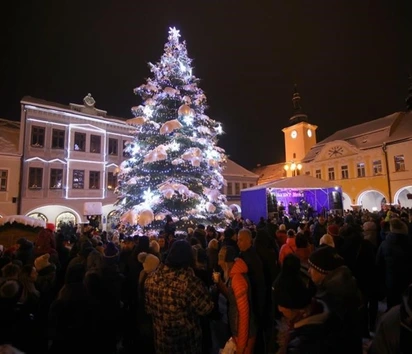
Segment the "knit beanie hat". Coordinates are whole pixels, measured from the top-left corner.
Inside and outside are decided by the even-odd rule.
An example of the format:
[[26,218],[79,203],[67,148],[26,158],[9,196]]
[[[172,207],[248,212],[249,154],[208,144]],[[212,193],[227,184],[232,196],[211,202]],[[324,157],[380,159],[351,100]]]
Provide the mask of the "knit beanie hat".
[[337,252],[335,248],[329,246],[325,246],[319,248],[312,253],[309,257],[308,263],[310,267],[312,267],[318,271],[319,273],[326,274],[336,269],[344,264],[344,260]]
[[192,266],[194,262],[192,248],[188,242],[184,240],[177,240],[173,242],[173,243],[170,249],[166,258],[165,264],[170,267],[175,268],[186,268]]
[[301,264],[299,258],[293,254],[290,254],[285,257],[282,267],[282,269],[272,286],[274,300],[276,304],[289,309],[302,309],[310,304],[315,293],[313,288],[307,286],[304,281],[300,273]]
[[107,259],[113,259],[117,260],[117,258],[119,255],[119,251],[115,244],[112,242],[108,242],[106,245],[104,252],[104,258]]
[[52,264],[49,262],[50,254],[48,253],[45,254],[36,258],[34,262],[35,267],[37,271],[39,271]]
[[140,252],[138,255],[138,261],[142,263],[143,263],[143,268],[146,273],[150,273],[154,271],[158,266],[160,262],[159,258],[152,254],[144,252]]
[[332,247],[335,247],[334,241],[332,236],[328,234],[326,234],[322,236],[319,243],[320,246],[325,245]]
[[332,224],[328,226],[327,229],[328,234],[332,236],[336,236],[335,237],[339,235],[339,226],[335,224]]

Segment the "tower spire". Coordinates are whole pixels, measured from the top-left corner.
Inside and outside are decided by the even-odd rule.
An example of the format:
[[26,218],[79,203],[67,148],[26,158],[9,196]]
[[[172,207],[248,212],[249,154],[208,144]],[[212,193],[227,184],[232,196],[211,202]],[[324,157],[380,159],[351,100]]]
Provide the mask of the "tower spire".
[[301,101],[301,98],[297,88],[297,84],[294,84],[294,91],[292,99],[292,101],[295,115],[296,114],[302,113],[302,109],[300,101]]
[[301,105],[301,97],[298,91],[297,84],[294,84],[294,91],[292,99],[293,107],[293,115],[290,119],[290,122],[292,125],[302,121],[307,122],[308,118],[306,114],[304,114],[303,109]]

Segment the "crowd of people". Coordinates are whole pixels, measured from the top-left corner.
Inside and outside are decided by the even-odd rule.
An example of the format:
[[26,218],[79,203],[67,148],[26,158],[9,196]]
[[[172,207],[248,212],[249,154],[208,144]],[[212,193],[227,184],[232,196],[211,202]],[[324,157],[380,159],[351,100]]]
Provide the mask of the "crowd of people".
[[[330,353],[412,353],[412,210],[384,208],[378,214],[361,210],[301,220],[295,216],[267,220],[263,217],[256,223],[239,217],[223,230],[200,224],[183,231],[177,231],[172,218],[166,218],[164,228],[151,236],[128,236],[118,232],[106,233],[87,227],[70,235],[47,229],[41,230],[33,243],[23,237],[0,254],[0,311],[1,315],[0,350],[6,345],[26,354],[37,353],[147,353],[212,354],[229,351],[229,346],[236,347],[236,354]],[[379,303],[386,306],[384,315],[379,314]]]

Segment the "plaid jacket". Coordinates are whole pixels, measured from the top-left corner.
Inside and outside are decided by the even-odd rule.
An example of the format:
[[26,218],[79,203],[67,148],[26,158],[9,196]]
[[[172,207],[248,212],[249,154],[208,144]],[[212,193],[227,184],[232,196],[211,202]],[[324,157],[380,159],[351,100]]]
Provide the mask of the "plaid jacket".
[[171,354],[175,353],[184,354],[201,354],[202,350],[202,334],[199,317],[207,314],[212,311],[214,304],[206,288],[200,279],[195,276],[192,269],[174,269],[162,264],[155,272],[149,275],[145,282],[145,306],[147,313],[152,316],[156,352],[158,354]]

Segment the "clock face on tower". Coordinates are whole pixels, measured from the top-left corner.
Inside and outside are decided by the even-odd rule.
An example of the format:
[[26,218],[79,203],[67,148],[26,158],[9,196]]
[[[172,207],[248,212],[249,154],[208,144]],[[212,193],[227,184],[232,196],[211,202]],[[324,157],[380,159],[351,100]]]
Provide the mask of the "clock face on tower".
[[297,136],[297,131],[295,130],[294,129],[291,133],[291,136],[294,140]]
[[343,148],[340,146],[335,146],[328,150],[329,157],[335,157],[342,156],[343,152]]

